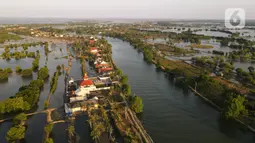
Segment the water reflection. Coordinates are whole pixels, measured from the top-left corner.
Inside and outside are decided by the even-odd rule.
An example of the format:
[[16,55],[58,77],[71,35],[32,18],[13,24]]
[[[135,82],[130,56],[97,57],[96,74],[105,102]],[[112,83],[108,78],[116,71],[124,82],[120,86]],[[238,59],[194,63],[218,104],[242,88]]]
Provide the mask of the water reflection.
[[[245,134],[238,134],[238,138],[232,138],[235,134],[228,135],[220,129],[220,123],[218,119],[220,117],[220,113],[207,104],[207,103],[197,96],[195,97],[193,93],[187,92],[166,78],[164,72],[156,72],[154,65],[150,65],[143,61],[143,56],[136,51],[127,43],[117,39],[107,38],[108,42],[112,43],[113,59],[118,67],[122,69],[124,74],[128,75],[132,91],[143,98],[144,105],[143,122],[144,126],[155,142],[164,142],[168,141],[182,143],[191,142],[200,143],[209,142],[213,143],[218,142],[226,143],[243,142],[252,142],[253,134],[249,132],[245,132]],[[232,128],[224,127],[228,130],[240,130],[236,123]]]

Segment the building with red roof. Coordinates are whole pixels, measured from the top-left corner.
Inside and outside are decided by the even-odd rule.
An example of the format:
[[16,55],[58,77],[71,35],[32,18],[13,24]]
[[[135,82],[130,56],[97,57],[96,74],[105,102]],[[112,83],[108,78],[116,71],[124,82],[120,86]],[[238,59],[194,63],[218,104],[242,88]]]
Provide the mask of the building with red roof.
[[98,69],[98,72],[101,73],[105,72],[109,72],[113,70],[113,68],[109,67],[106,67]]
[[92,47],[91,46],[90,51],[92,54],[97,54],[98,53],[98,49],[96,47]]
[[93,82],[92,80],[85,79],[87,80],[83,80],[80,84],[80,86],[84,86],[87,87],[95,84]]
[[98,62],[95,66],[95,68],[108,67],[110,65],[108,63],[103,61],[103,62],[99,63]]

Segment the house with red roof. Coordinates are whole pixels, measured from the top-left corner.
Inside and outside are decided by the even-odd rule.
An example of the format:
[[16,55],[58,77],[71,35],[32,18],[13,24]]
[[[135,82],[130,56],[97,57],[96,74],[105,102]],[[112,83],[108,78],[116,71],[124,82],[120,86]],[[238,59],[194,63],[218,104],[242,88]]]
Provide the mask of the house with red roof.
[[103,61],[104,62],[98,63],[96,64],[95,67],[96,68],[109,67],[109,64],[107,62]]
[[95,84],[92,82],[94,81],[87,79],[85,80],[84,80],[80,83],[80,87],[88,87]]
[[91,46],[90,51],[92,54],[97,54],[99,52],[98,48],[94,47],[92,47]]
[[98,71],[100,74],[110,74],[113,70],[113,68],[109,67],[102,67],[104,68],[99,68]]

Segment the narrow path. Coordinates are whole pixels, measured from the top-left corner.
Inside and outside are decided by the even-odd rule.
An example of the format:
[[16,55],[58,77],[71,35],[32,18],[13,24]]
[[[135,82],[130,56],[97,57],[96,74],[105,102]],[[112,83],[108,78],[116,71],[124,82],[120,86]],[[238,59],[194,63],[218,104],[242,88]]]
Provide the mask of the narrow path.
[[[39,111],[31,113],[25,114],[28,116],[29,116],[42,113],[46,113],[47,115],[48,116],[50,114],[51,116],[51,112],[57,109],[55,108],[51,108],[46,110],[40,111]],[[0,123],[11,120],[15,117],[10,117],[8,118],[7,118],[0,120]],[[49,118],[50,122],[51,121],[51,117],[50,117],[47,117],[47,121],[48,121],[48,118]]]

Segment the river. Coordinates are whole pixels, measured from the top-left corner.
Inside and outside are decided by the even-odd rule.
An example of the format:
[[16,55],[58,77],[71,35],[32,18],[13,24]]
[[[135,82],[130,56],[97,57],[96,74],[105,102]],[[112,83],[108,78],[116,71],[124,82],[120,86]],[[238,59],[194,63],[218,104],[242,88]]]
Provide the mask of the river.
[[[230,123],[221,119],[219,113],[194,94],[183,90],[179,88],[171,81],[166,77],[164,73],[156,70],[154,66],[146,63],[143,59],[143,54],[138,52],[129,44],[120,40],[111,38],[107,38],[108,42],[112,45],[113,55],[113,59],[119,67],[123,70],[124,74],[128,75],[132,91],[143,98],[144,106],[144,111],[141,116],[143,125],[156,143],[176,142],[178,143],[187,142],[202,143],[206,142],[219,143],[231,143],[240,142],[247,143],[254,142],[254,135],[239,126],[235,123]],[[28,118],[27,123],[28,127],[26,131],[25,138],[25,143],[38,143],[42,141],[44,127],[46,123],[46,114],[39,114]],[[21,78],[20,75],[13,74],[9,79],[8,83],[1,83],[0,88],[2,93],[0,99],[3,100],[16,93],[21,85],[27,84],[32,80]],[[47,63],[51,77],[54,73],[58,64],[63,64],[67,65],[67,59],[60,59],[56,60],[55,57],[60,57],[67,54],[65,44],[59,44],[55,45],[50,45],[50,49],[55,50],[49,54],[49,59]],[[80,143],[86,142],[90,143],[91,141],[88,124],[86,122],[88,116],[78,116],[75,121],[75,127],[76,131],[79,136]],[[57,90],[51,99],[50,107],[58,108],[63,106],[63,101],[64,87],[63,83],[64,79],[64,73],[59,78]],[[52,132],[52,136],[55,143],[67,143],[67,133],[66,135],[67,123],[55,124]],[[6,63],[1,59],[2,68],[10,66],[14,70],[17,65],[26,68],[31,66],[32,59],[23,59],[18,61],[13,60]],[[40,96],[37,111],[43,110],[43,104],[49,93],[50,82],[47,81]],[[70,75],[76,79],[82,78],[79,60],[73,59],[73,62]],[[6,143],[5,136],[12,125],[11,121],[0,124],[0,143]],[[37,48],[41,51],[40,67],[44,66],[45,62],[44,50],[40,47]],[[95,76],[95,72],[86,65],[89,76]],[[38,73],[33,73],[33,79],[36,79]],[[62,52],[59,51],[62,47]],[[29,50],[36,50],[32,48]]]
[[181,143],[185,143],[189,142],[196,143],[235,143],[239,142],[246,143],[255,142],[255,136],[239,125],[234,122],[226,121],[220,118],[220,113],[215,110],[201,99],[192,93],[177,87],[174,83],[166,77],[164,73],[155,69],[155,66],[147,63],[143,60],[143,54],[138,52],[128,43],[118,39],[106,38],[112,46],[113,55],[113,59],[119,68],[122,69],[124,74],[128,75],[131,88],[133,93],[142,97],[144,105],[144,111],[142,115],[142,121],[144,126],[155,142],[160,143],[172,142]]

